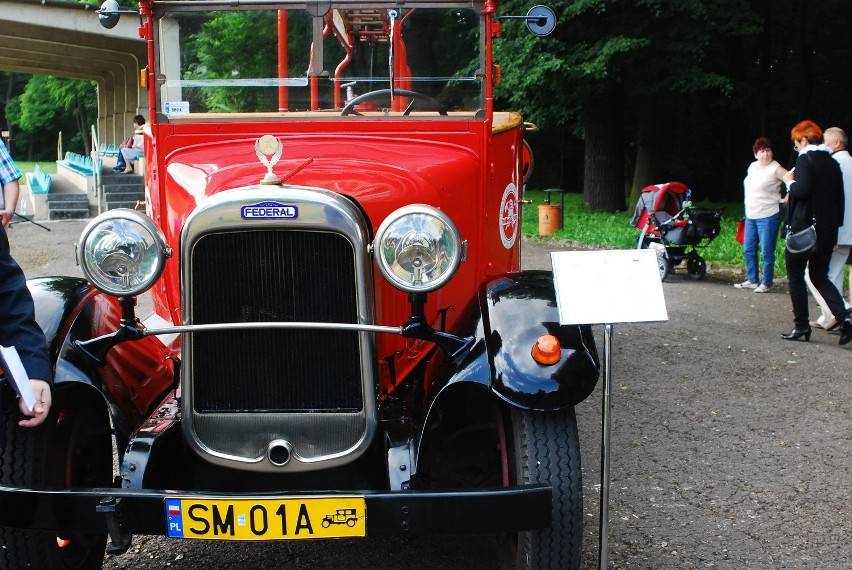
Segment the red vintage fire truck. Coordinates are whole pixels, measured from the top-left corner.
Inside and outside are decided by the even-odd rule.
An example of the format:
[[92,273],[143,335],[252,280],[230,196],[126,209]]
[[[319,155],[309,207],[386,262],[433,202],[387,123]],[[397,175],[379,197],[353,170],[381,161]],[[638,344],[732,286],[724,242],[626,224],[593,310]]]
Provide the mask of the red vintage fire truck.
[[[187,539],[266,540],[472,532],[497,534],[505,567],[535,569],[579,568],[582,532],[582,485],[574,405],[588,397],[599,377],[599,360],[589,327],[560,325],[552,273],[520,270],[520,243],[525,123],[518,113],[494,110],[494,87],[499,75],[491,53],[504,25],[524,25],[543,36],[555,26],[551,10],[540,6],[505,22],[495,1],[417,0],[140,0],[137,12],[107,0],[98,15],[107,28],[130,11],[148,48],[144,211],[111,210],[92,220],[78,242],[78,259],[86,278],[54,277],[29,282],[55,365],[54,410],[45,428],[20,430],[11,418],[0,468],[0,567],[100,568],[105,550],[121,554],[136,533]],[[137,297],[150,294],[154,315],[137,314]],[[346,512],[346,524],[323,524]]]

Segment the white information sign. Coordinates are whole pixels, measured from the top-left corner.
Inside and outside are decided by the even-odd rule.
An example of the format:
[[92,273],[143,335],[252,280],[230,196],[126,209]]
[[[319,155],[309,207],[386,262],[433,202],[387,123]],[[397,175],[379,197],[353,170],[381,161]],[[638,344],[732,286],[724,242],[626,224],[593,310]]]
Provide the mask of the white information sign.
[[185,101],[166,101],[164,104],[164,113],[168,115],[171,114],[189,114],[189,102]]
[[552,252],[551,258],[561,324],[610,324],[632,322],[656,322],[669,320],[655,252],[649,249],[623,250]]
[[10,376],[9,380],[23,399],[28,409],[33,411],[36,401],[35,396],[29,381],[27,373],[14,346],[10,347],[0,346],[0,366],[6,374]]

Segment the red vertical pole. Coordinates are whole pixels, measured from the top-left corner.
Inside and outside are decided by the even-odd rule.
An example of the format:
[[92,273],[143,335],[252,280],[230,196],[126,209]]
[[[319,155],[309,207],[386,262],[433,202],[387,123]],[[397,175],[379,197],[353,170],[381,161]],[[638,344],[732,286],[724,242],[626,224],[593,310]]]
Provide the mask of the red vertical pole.
[[150,18],[152,12],[150,3],[146,2],[140,2],[140,17],[144,19],[144,23],[140,26],[139,31],[140,37],[147,42],[148,64],[145,71],[147,75],[147,88],[149,115],[148,120],[152,123],[156,124],[157,102],[158,97],[162,95],[162,91],[157,91],[157,84],[154,78],[154,74],[155,48],[153,40],[153,31]]
[[341,108],[342,90],[340,78],[341,78],[342,72],[351,61],[352,59],[352,48],[353,42],[351,34],[348,34],[347,38],[348,44],[345,46],[346,54],[344,58],[338,65],[335,70],[334,93],[334,104],[335,108]]
[[[287,10],[278,10],[278,78],[280,79],[289,77],[287,42],[288,38],[287,31]],[[287,86],[283,85],[279,85],[278,90],[278,102],[279,112],[287,112],[289,109],[289,99]]]
[[[403,44],[401,36],[401,21],[398,19],[393,19],[391,24],[393,28],[392,33],[393,43],[392,47],[394,56],[393,63],[393,89],[403,89],[402,84],[401,75],[404,68],[403,62],[404,54],[402,48]],[[406,102],[406,98],[400,95],[393,95],[391,103],[391,107],[392,111],[401,111],[405,109]]]
[[484,14],[486,19],[485,36],[485,90],[486,120],[489,126],[489,132],[493,116],[494,82],[494,67],[492,50],[494,37],[499,37],[500,31],[500,23],[493,18],[497,7],[493,0],[487,0],[485,5]]

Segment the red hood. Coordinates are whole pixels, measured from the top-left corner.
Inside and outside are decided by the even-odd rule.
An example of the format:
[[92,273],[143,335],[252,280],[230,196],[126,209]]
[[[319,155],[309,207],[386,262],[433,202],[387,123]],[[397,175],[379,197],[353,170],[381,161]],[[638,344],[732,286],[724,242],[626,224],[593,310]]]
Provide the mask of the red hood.
[[[477,158],[474,150],[460,145],[409,139],[385,139],[375,142],[356,137],[318,137],[309,139],[285,140],[283,155],[272,171],[287,184],[324,188],[353,198],[364,208],[374,225],[378,225],[389,213],[405,204],[427,203],[441,207],[449,200],[459,203],[460,191],[477,185]],[[206,197],[225,190],[257,185],[266,173],[266,168],[256,156],[252,139],[190,146],[170,154],[166,160],[166,199],[170,217],[186,218]]]
[[[365,137],[345,136],[318,136],[284,140],[283,156],[272,171],[287,184],[330,190],[354,199],[366,213],[374,231],[389,214],[403,206],[415,203],[425,203],[443,209],[452,219],[478,225],[469,232],[475,234],[482,219],[477,213],[482,211],[481,167],[474,142],[469,148],[459,144],[402,138],[369,140]],[[155,217],[160,218],[167,242],[177,249],[184,221],[212,194],[247,187],[257,187],[267,171],[254,152],[254,139],[242,139],[219,143],[208,143],[184,147],[166,154],[162,190]],[[172,260],[164,277],[178,282],[179,260]],[[287,187],[266,186],[271,193],[281,190],[283,199]],[[180,305],[176,296],[167,303],[175,310]],[[393,323],[406,316],[384,315]],[[476,138],[462,135],[454,140],[472,141]],[[457,282],[468,288],[473,284],[456,278]],[[389,289],[385,295],[394,296]]]

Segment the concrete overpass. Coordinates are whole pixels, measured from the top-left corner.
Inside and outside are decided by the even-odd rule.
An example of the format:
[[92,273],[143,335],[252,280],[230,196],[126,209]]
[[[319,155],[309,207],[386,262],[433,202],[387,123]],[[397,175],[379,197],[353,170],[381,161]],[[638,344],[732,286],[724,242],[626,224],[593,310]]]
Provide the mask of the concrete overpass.
[[[131,125],[133,116],[147,110],[147,91],[140,86],[140,71],[147,65],[146,43],[138,37],[139,19],[133,15],[123,15],[117,26],[110,30],[105,29],[98,23],[97,4],[83,4],[53,0],[0,0],[0,70],[92,80],[97,83],[98,99],[98,135],[101,142],[120,143]],[[132,1],[124,1],[125,6],[137,8]]]

